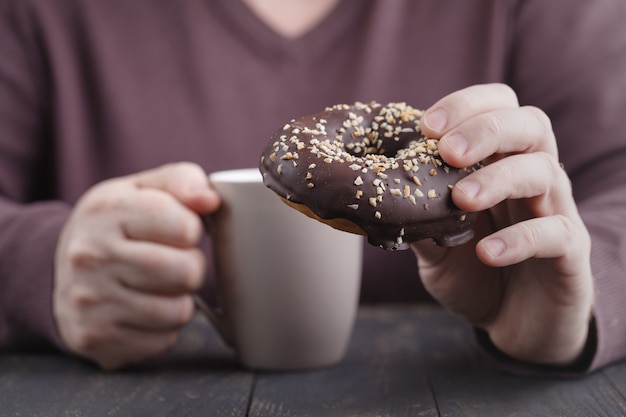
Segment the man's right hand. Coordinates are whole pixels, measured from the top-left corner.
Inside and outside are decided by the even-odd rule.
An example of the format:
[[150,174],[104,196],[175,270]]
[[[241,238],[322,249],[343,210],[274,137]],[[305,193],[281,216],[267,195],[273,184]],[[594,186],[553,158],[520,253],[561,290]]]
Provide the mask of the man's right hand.
[[69,351],[94,361],[104,369],[110,370],[158,356],[170,349],[175,343],[179,329],[191,319],[194,309],[191,294],[203,284],[205,259],[197,245],[204,231],[198,214],[209,214],[216,210],[221,200],[211,188],[203,169],[190,163],[178,163],[137,174],[105,181],[88,190],[75,207],[61,233],[55,257],[54,315],[60,336]]

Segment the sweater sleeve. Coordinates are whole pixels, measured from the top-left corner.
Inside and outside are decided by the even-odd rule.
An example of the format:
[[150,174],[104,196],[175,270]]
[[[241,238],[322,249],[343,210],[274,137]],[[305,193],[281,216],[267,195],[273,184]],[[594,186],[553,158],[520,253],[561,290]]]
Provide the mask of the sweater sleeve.
[[47,203],[23,205],[10,203],[3,198],[0,202],[0,286],[0,350],[39,350],[61,345],[57,333],[52,314],[52,290],[53,286],[52,271],[53,256],[57,238],[67,214],[67,208],[62,203]]
[[626,135],[626,24],[626,2],[619,0],[528,0],[518,2],[512,46],[510,81],[520,98],[520,103],[540,107],[550,116],[559,146],[560,157],[571,179],[580,214],[590,233],[592,241],[591,263],[595,289],[594,314],[586,350],[580,361],[569,369],[530,366],[509,360],[495,351],[485,335],[479,333],[478,340],[483,349],[507,368],[519,372],[545,372],[563,375],[578,375],[590,372],[626,358],[626,256]]
[[61,202],[47,201],[44,193],[47,167],[42,162],[43,153],[52,151],[45,146],[46,138],[45,125],[49,111],[43,103],[45,77],[43,73],[38,73],[44,66],[41,57],[37,57],[37,36],[27,23],[24,1],[0,0],[0,100],[0,350],[19,349],[40,349],[59,344],[52,314],[52,270],[53,256],[59,232],[69,212],[69,207]]

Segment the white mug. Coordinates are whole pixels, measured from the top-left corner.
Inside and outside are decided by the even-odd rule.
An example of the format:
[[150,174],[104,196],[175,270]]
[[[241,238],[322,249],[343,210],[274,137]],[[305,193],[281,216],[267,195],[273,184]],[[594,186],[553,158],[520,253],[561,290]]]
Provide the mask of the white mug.
[[357,309],[361,275],[362,255],[362,237],[338,231],[291,208],[262,183],[262,176],[257,168],[215,172],[209,176],[210,182],[222,199],[222,207],[208,219],[209,232],[212,238],[216,270],[219,311],[210,310],[208,315],[225,340],[233,346],[241,363],[249,368],[271,370],[307,369],[334,365],[343,358],[351,335]]

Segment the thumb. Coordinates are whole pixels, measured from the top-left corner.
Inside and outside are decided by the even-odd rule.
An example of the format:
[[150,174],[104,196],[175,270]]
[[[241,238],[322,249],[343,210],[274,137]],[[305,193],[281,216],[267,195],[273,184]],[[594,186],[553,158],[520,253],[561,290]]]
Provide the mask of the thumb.
[[134,175],[134,183],[137,188],[148,188],[157,189],[166,192],[171,195],[188,208],[193,211],[199,214],[206,214],[214,212],[220,206],[220,197],[210,185],[205,171],[197,164],[186,162],[180,162],[163,165],[157,168],[145,171]]

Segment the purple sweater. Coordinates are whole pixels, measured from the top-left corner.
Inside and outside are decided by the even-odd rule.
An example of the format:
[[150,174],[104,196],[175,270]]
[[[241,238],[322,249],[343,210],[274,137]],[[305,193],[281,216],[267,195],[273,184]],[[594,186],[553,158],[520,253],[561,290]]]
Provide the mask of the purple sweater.
[[[51,313],[52,261],[58,234],[73,204],[92,185],[104,179],[135,172],[173,161],[194,161],[209,171],[257,165],[260,151],[272,133],[291,118],[318,111],[329,104],[357,101],[405,101],[418,108],[426,108],[444,95],[470,84],[504,81],[516,90],[522,103],[538,106],[551,116],[560,146],[561,159],[572,179],[576,198],[593,239],[592,265],[596,281],[596,346],[587,371],[626,357],[626,226],[626,24],[626,3],[622,0],[344,0],[319,26],[297,40],[282,39],[254,16],[239,0],[0,0],[0,349],[38,348],[59,345]],[[424,296],[417,277],[414,255],[409,251],[391,253],[367,246],[362,301],[416,300]]]

